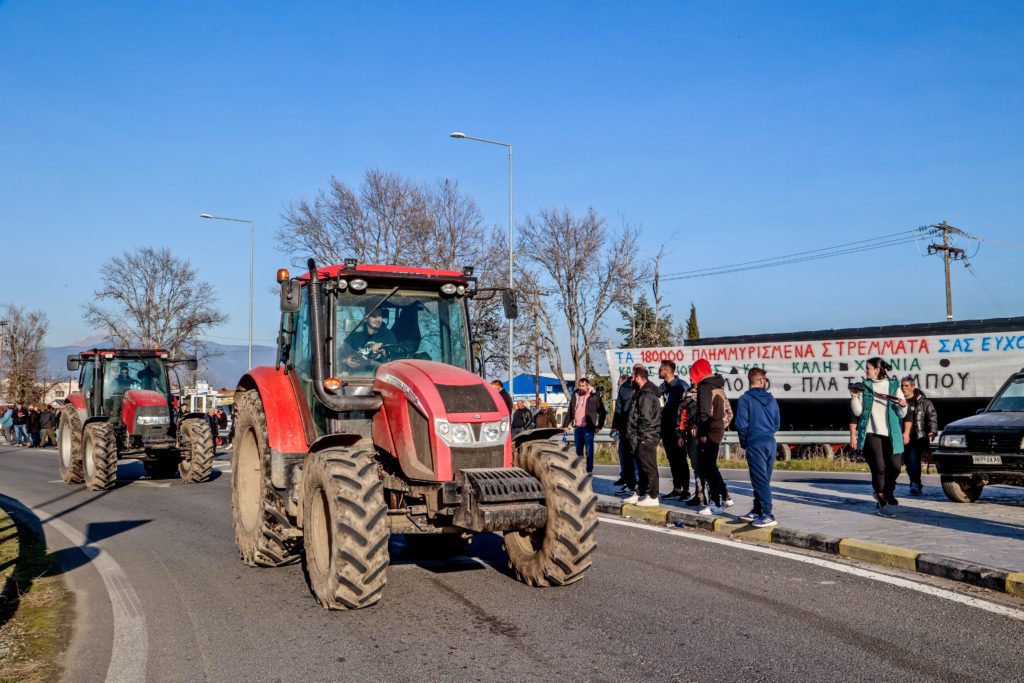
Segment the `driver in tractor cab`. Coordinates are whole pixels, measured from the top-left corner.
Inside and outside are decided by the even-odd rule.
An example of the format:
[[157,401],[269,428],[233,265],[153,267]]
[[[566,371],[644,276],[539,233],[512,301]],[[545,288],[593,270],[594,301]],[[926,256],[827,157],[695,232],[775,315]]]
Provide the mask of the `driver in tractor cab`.
[[[347,352],[343,362],[349,369],[357,369],[361,367],[368,367],[372,368],[388,360],[387,353],[387,347],[397,345],[397,340],[395,334],[384,321],[382,311],[378,308],[370,313],[359,327],[348,335],[344,342]],[[367,305],[366,310],[370,311],[374,308]]]
[[110,390],[110,394],[122,394],[127,390],[132,388],[133,380],[129,373],[129,368],[127,363],[122,362],[119,366],[118,374],[113,378]]

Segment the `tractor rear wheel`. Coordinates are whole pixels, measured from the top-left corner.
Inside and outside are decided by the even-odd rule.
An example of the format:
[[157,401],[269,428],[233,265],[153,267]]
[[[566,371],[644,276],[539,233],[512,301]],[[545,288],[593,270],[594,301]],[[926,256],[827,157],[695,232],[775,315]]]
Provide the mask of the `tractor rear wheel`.
[[86,489],[94,491],[100,491],[110,489],[116,481],[118,455],[114,427],[108,422],[95,422],[86,425],[82,441],[83,457]]
[[61,479],[67,484],[81,484],[84,479],[84,469],[82,459],[82,427],[76,410],[72,404],[65,404],[61,409],[59,421],[60,437],[58,441],[58,463]]
[[311,589],[320,604],[327,609],[358,609],[375,604],[380,600],[386,581],[386,570],[389,563],[389,532],[382,484],[378,476],[375,463],[367,452],[347,449],[330,449],[309,455],[303,469],[302,514],[305,546],[304,565]]
[[181,434],[180,443],[183,447],[178,468],[182,481],[186,483],[198,483],[208,481],[212,473],[215,448],[209,421],[203,419],[194,418],[182,421],[180,426]]
[[276,567],[299,561],[299,543],[295,538],[294,529],[287,516],[283,495],[272,487],[271,480],[267,424],[262,400],[256,389],[238,393],[236,401],[235,445],[232,451],[232,514],[236,541],[242,561],[249,566]]
[[591,556],[596,546],[597,498],[592,489],[592,475],[586,472],[583,459],[568,451],[549,446],[546,442],[526,442],[515,451],[515,464],[537,478],[543,486],[547,511],[546,527],[533,532],[519,531],[506,532],[504,538],[511,568],[520,580],[532,586],[548,586],[567,585],[579,580],[592,563]]

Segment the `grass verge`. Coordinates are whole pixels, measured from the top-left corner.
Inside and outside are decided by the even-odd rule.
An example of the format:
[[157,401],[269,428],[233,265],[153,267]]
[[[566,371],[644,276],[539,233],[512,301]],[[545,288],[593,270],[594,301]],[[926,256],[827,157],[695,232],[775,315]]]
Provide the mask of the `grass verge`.
[[59,659],[70,634],[73,600],[73,595],[65,586],[54,557],[48,554],[43,540],[22,523],[13,519],[0,509],[0,640],[0,683],[38,683],[58,680],[61,672]]

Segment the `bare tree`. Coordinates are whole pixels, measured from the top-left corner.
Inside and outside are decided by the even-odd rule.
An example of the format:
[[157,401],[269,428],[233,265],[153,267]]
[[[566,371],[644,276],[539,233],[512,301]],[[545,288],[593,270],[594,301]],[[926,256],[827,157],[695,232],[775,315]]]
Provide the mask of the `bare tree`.
[[49,382],[43,340],[48,330],[48,318],[42,311],[29,311],[22,307],[7,305],[3,311],[3,317],[7,324],[0,331],[5,337],[2,344],[4,352],[0,362],[0,377],[7,378],[0,386],[0,392],[10,399],[27,403],[38,403],[54,383]]
[[[605,220],[591,207],[584,216],[576,216],[567,208],[542,210],[535,216],[529,216],[520,229],[519,257],[533,273],[538,295],[524,297],[539,317],[552,370],[561,378],[563,392],[568,393],[561,361],[563,355],[558,330],[565,327],[569,354],[576,376],[593,369],[591,351],[602,332],[605,315],[616,305],[628,305],[629,293],[635,290],[637,281],[647,273],[637,256],[638,228],[625,224],[617,232],[610,231]],[[554,290],[553,305],[548,306],[539,292],[546,289]]]
[[217,308],[215,291],[212,285],[199,279],[197,270],[188,261],[175,257],[169,249],[144,247],[114,257],[101,267],[101,288],[94,293],[94,301],[84,305],[84,319],[121,347],[165,348],[174,356],[190,349],[201,355],[204,347],[199,338],[212,329],[228,321],[228,316]]
[[[311,256],[321,263],[339,263],[349,256],[366,263],[404,265],[457,270],[466,265],[474,266],[480,288],[499,287],[508,271],[502,267],[507,247],[502,230],[485,228],[482,214],[475,200],[461,192],[456,181],[443,179],[432,185],[418,185],[395,174],[369,168],[358,191],[336,178],[331,178],[328,191],[320,191],[313,200],[300,200],[287,205],[283,213],[284,225],[277,234],[278,245],[301,265]],[[474,304],[471,325],[472,336],[481,345],[480,356],[492,359],[494,368],[507,370],[507,335],[502,335],[503,323],[499,298]]]

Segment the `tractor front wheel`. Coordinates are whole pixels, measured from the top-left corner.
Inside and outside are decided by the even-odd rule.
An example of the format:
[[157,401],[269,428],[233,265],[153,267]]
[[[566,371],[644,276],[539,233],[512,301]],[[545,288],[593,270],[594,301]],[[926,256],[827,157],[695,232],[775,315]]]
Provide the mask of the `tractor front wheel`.
[[528,442],[516,449],[515,464],[539,480],[545,492],[544,502],[547,509],[547,522],[545,528],[531,532],[523,531],[506,532],[504,538],[511,567],[520,580],[532,586],[554,586],[571,584],[579,580],[592,563],[591,556],[596,546],[597,498],[592,489],[592,475],[586,472],[583,459],[568,451],[555,448],[544,443]]
[[272,487],[271,481],[267,423],[262,400],[257,390],[238,392],[236,401],[235,444],[232,450],[232,514],[236,541],[242,561],[249,566],[275,567],[299,561],[299,544],[292,532],[294,528],[287,516],[283,495]]
[[83,438],[83,455],[86,489],[94,491],[101,491],[109,489],[113,486],[116,480],[118,455],[114,427],[108,422],[95,422],[86,425]]
[[182,421],[179,429],[181,430],[180,441],[182,448],[181,459],[177,468],[184,483],[198,483],[208,481],[212,473],[215,448],[209,421],[202,419],[194,418]]
[[76,410],[72,404],[65,404],[61,409],[59,421],[60,436],[58,440],[58,463],[61,479],[67,484],[81,484],[84,479],[84,469],[82,459],[82,427]]
[[379,602],[386,582],[386,570],[389,563],[389,532],[382,484],[376,472],[376,465],[367,452],[344,449],[330,449],[309,455],[303,469],[302,513],[305,547],[305,568],[311,589],[320,604],[327,609],[350,610],[369,606]]

